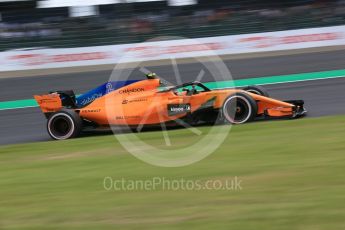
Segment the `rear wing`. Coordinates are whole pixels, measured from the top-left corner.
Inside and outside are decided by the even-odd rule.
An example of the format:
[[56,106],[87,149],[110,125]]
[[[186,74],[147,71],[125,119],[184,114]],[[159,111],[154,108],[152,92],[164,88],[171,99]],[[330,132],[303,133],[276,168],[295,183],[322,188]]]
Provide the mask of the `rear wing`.
[[62,102],[60,97],[59,94],[55,93],[51,93],[53,94],[39,95],[34,95],[34,97],[41,109],[43,113],[50,113],[58,111],[62,109]]

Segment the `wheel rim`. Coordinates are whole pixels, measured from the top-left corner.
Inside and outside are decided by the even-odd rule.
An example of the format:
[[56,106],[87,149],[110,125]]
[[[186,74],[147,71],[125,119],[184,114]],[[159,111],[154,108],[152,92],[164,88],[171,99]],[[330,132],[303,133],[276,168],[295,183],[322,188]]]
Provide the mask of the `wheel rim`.
[[252,109],[250,104],[248,100],[245,98],[241,96],[232,96],[225,102],[224,111],[224,115],[227,120],[232,123],[239,124],[248,121],[251,115]]
[[48,129],[49,133],[53,138],[58,139],[66,139],[70,137],[73,133],[74,129],[74,123],[72,119],[68,116],[64,114],[56,114],[49,120],[48,125]]

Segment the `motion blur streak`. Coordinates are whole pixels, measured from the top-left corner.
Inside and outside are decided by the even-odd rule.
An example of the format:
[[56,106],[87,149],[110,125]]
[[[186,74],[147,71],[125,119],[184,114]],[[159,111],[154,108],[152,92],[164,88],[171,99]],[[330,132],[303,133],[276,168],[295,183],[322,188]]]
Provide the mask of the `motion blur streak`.
[[[266,86],[273,97],[281,99],[289,99],[293,94],[295,98],[302,98],[308,106],[308,116],[312,117],[337,114],[345,114],[345,103],[343,93],[345,86],[345,78],[330,79],[271,85]],[[28,109],[0,111],[0,144],[7,144],[50,140],[45,129],[45,120],[37,107]],[[91,82],[84,80],[85,75],[81,74],[74,76],[67,76],[28,78],[23,78],[24,81],[28,81],[30,86],[30,90],[26,91],[24,85],[19,85],[18,91],[7,91],[7,98],[11,98],[15,96],[30,97],[32,93],[39,89],[43,92],[49,92],[52,82],[57,89],[61,89],[65,88],[65,83],[70,82],[69,88],[77,88],[78,93],[90,88],[92,84],[98,84],[107,79],[109,73],[105,71],[103,76],[99,74],[96,80],[92,72],[90,76]],[[259,62],[254,62],[257,59],[247,60],[242,60],[233,67],[243,69],[242,75],[238,76],[234,75],[235,80],[251,77],[256,73],[261,75],[274,74],[283,69],[285,73],[290,73],[291,69],[285,69],[291,65],[292,56],[285,56],[279,57],[280,65],[271,65],[270,62],[274,62],[278,57],[265,58],[266,65],[264,66]],[[295,66],[302,72],[328,70],[337,67],[336,62],[323,62],[323,65],[309,65]],[[194,76],[187,73],[193,70],[197,66],[191,64],[181,66],[181,71],[185,81],[194,80],[187,77]],[[170,70],[169,66],[158,66],[150,68],[162,76],[169,76]],[[258,66],[249,72],[245,67],[254,63]],[[305,55],[301,57],[310,58],[315,54]],[[14,79],[6,79],[6,83],[10,82]],[[320,63],[326,59],[320,58]],[[297,54],[297,59],[302,59]],[[206,75],[204,81],[208,80]],[[340,67],[342,61],[338,63]],[[232,64],[227,62],[229,66]],[[42,84],[35,84],[39,82]]]

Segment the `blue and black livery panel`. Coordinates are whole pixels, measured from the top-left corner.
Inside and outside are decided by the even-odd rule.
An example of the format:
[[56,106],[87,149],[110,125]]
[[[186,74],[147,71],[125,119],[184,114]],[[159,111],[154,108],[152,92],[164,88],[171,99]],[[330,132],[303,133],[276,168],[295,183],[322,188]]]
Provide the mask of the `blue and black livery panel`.
[[134,83],[139,81],[141,80],[129,80],[125,81],[121,81],[107,82],[83,94],[79,95],[76,99],[76,106],[81,107],[85,106],[90,103],[96,99],[105,95],[111,92],[120,88]]

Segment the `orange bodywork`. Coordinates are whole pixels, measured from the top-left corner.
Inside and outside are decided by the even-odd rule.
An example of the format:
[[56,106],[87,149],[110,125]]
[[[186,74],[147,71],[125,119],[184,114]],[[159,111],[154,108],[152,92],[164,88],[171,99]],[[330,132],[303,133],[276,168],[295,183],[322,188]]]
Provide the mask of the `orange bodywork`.
[[[81,108],[73,108],[79,114],[81,118],[95,123],[102,126],[111,125],[146,125],[172,121],[182,118],[188,113],[193,113],[209,102],[214,110],[220,109],[228,96],[238,92],[244,92],[250,95],[257,102],[258,108],[258,115],[264,114],[272,117],[293,116],[295,105],[244,91],[239,89],[224,89],[207,91],[188,96],[185,92],[178,92],[171,90],[160,90],[160,79],[147,79],[122,87],[94,100],[89,104]],[[63,108],[61,101],[58,94],[49,94],[41,96],[34,96],[40,106],[43,113],[50,113],[58,111]],[[180,109],[179,107],[175,107],[169,110],[169,105],[188,105],[188,108]]]

